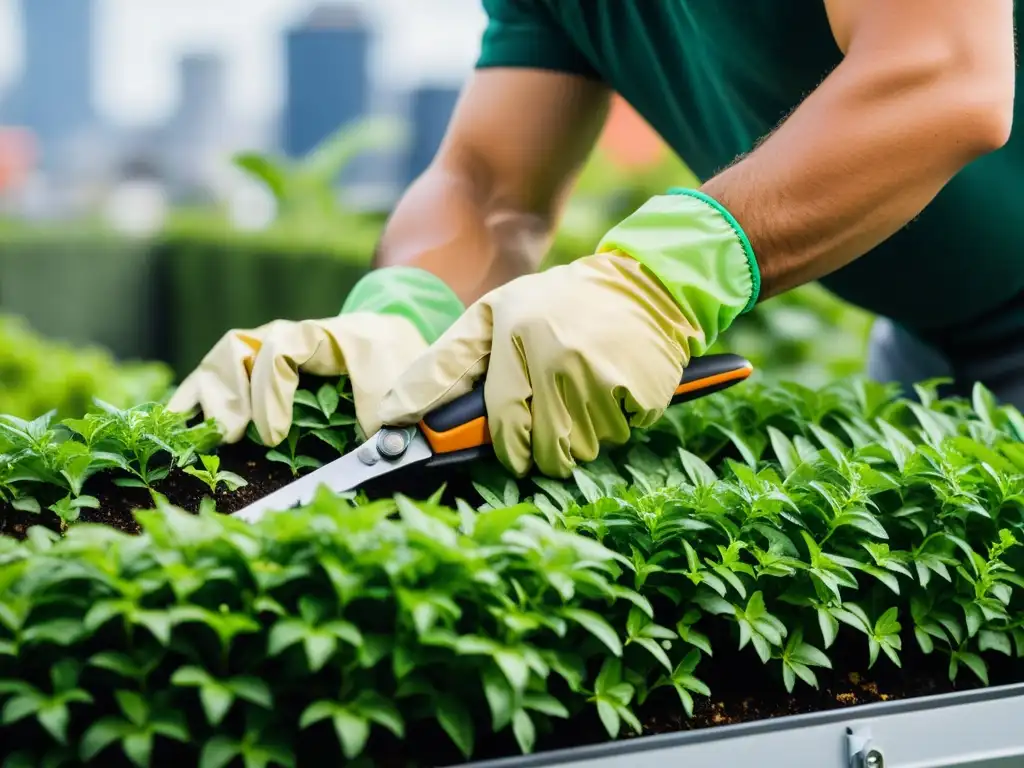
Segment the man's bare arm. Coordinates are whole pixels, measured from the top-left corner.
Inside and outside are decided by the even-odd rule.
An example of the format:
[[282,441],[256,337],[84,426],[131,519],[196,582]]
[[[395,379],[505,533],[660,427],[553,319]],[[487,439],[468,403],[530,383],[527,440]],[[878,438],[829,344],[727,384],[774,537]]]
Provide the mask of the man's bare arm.
[[834,35],[845,56],[841,63],[768,139],[744,158],[704,184],[702,189],[722,203],[738,220],[751,242],[763,276],[762,299],[824,276],[866,253],[917,216],[955,174],[971,161],[1002,146],[1008,140],[1012,119],[1015,71],[1012,0],[984,0],[966,3],[940,0],[825,0]]
[[408,188],[387,222],[375,259],[375,267],[402,264],[417,266],[440,276],[468,305],[493,288],[523,274],[535,271],[550,242],[572,182],[596,141],[607,114],[610,92],[603,84],[572,75],[535,70],[498,68],[475,71],[465,88],[439,152],[429,168]]

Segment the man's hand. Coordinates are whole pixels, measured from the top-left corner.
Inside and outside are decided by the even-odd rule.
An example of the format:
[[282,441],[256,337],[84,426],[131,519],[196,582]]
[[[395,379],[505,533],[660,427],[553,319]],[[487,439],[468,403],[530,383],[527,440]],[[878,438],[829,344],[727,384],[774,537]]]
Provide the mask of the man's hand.
[[596,459],[600,444],[623,444],[633,428],[651,426],[668,406],[690,356],[702,354],[724,328],[756,299],[756,270],[733,225],[711,202],[691,193],[656,197],[605,236],[596,254],[538,274],[521,277],[483,296],[403,374],[381,405],[380,418],[386,424],[404,425],[416,422],[433,409],[467,392],[486,372],[485,395],[491,437],[498,459],[520,477],[535,465],[544,474],[565,478],[577,462]]
[[492,439],[498,458],[513,472],[522,476],[535,464],[542,473],[563,478],[578,461],[590,461],[597,457],[600,443],[622,444],[629,436],[631,426],[646,427],[656,420],[670,401],[688,357],[689,339],[698,333],[651,274],[632,258],[615,252],[593,256],[538,274],[521,277],[483,297],[405,374],[384,401],[380,414],[385,423],[410,424],[438,405],[467,392],[486,370],[485,396]]
[[264,444],[277,445],[287,436],[292,422],[292,410],[300,372],[318,376],[350,376],[357,419],[364,434],[372,434],[381,426],[376,415],[381,399],[402,372],[464,309],[450,289],[430,274],[409,267],[371,272],[352,290],[339,317],[298,321],[277,320],[254,329],[228,331],[177,389],[168,406],[172,411],[187,412],[199,406],[205,417],[216,420],[227,443],[239,441],[252,420]]

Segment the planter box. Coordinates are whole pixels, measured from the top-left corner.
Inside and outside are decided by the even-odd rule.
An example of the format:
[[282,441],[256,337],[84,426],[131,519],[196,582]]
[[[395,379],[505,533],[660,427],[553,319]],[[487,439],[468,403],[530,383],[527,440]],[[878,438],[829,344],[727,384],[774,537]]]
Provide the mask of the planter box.
[[627,740],[580,748],[469,764],[466,768],[635,768],[866,768],[1020,768],[1024,763],[1024,683],[864,706]]

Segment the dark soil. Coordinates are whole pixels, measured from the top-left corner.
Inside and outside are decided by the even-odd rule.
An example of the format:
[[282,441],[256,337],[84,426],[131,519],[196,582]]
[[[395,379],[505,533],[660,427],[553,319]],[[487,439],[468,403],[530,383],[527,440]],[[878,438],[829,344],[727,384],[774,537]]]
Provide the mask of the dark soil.
[[[249,484],[234,491],[227,491],[222,484],[215,494],[198,478],[178,470],[172,471],[167,478],[153,484],[153,490],[163,495],[173,504],[196,513],[204,497],[212,497],[221,513],[233,513],[260,499],[295,479],[289,466],[266,460],[266,448],[244,439],[236,444],[223,446],[218,449],[221,471],[231,471],[245,478]],[[117,486],[107,473],[101,473],[88,480],[82,493],[96,497],[100,504],[99,509],[85,508],[81,510],[80,522],[101,523],[131,534],[140,533],[140,528],[134,517],[133,510],[153,508],[151,493],[143,488]],[[451,500],[458,494],[468,499],[476,497],[463,470],[453,469],[441,475],[409,472],[400,477],[388,476],[362,488],[372,498],[400,492],[424,499],[444,484],[449,488],[445,498]],[[19,511],[0,503],[0,534],[23,539],[29,526],[42,525],[58,530],[61,521],[47,511],[40,515]],[[326,463],[338,458],[338,454],[325,445],[311,441],[302,447],[302,453]],[[39,499],[44,507],[51,501]]]
[[[211,493],[209,487],[197,478],[180,471],[174,471],[165,479],[154,484],[153,489],[167,497],[170,502],[190,511],[197,511],[204,496],[213,496],[219,511],[233,512],[262,497],[290,481],[292,477],[290,469],[284,464],[269,462],[264,457],[267,450],[246,440],[236,445],[226,446],[218,451],[221,461],[221,469],[239,474],[248,481],[248,485],[233,492],[226,491],[222,486],[216,494]],[[81,522],[102,523],[128,533],[139,533],[139,527],[133,515],[133,510],[150,508],[154,505],[149,491],[143,488],[116,486],[107,473],[101,473],[88,480],[82,492],[97,498],[101,504],[98,509],[81,509]],[[56,529],[60,523],[48,512],[41,515],[22,512],[0,505],[0,532],[21,539],[29,526],[42,524]]]

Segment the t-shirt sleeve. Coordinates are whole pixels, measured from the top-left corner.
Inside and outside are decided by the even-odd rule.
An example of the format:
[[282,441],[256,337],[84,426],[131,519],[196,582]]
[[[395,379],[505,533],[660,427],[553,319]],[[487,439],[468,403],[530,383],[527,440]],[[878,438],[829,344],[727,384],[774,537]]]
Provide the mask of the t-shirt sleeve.
[[537,0],[481,0],[488,19],[482,39],[480,54],[476,63],[476,68],[512,67],[544,69],[579,75],[597,79],[599,75],[578,47],[571,41],[547,7]]

